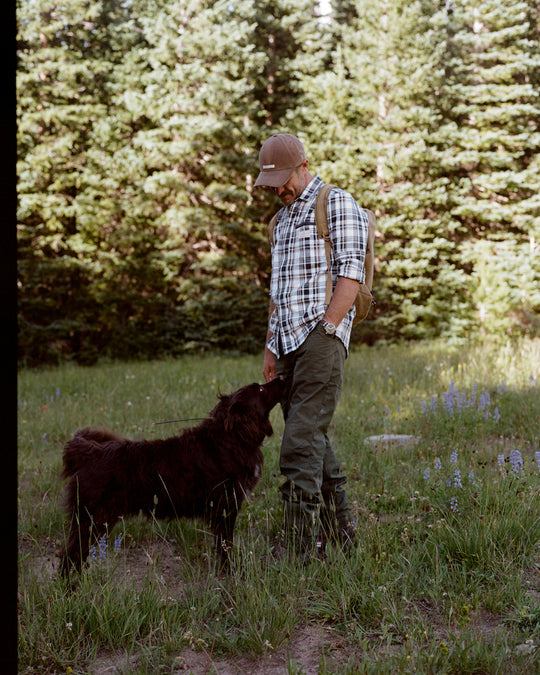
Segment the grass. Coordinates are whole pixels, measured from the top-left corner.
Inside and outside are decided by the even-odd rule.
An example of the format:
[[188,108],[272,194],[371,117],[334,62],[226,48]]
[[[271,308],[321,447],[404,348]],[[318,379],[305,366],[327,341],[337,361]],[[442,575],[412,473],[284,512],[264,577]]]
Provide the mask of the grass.
[[[343,394],[332,425],[331,437],[349,476],[348,492],[359,527],[359,544],[348,556],[330,547],[326,561],[299,568],[268,558],[269,545],[281,530],[279,439],[283,424],[278,408],[271,413],[275,434],[264,444],[265,466],[261,481],[240,515],[237,527],[237,567],[226,578],[215,574],[210,538],[201,523],[184,521],[166,523],[137,518],[120,523],[98,547],[77,591],[71,594],[57,578],[55,552],[65,537],[60,475],[62,445],[80,425],[107,426],[131,437],[163,437],[177,432],[184,424],[153,425],[159,420],[204,416],[215,404],[217,395],[261,378],[262,357],[202,356],[147,363],[104,364],[89,368],[71,366],[19,373],[18,405],[19,673],[84,673],[105,654],[115,655],[120,673],[180,672],[197,653],[206,665],[196,672],[220,672],[219,664],[250,658],[254,672],[264,672],[265,657],[281,655],[284,673],[309,673],[298,639],[301,630],[323,631],[314,648],[319,673],[540,673],[540,394],[537,382],[540,371],[540,341],[449,347],[439,343],[354,349],[348,359]],[[365,438],[386,433],[418,436],[416,446],[366,445]]]

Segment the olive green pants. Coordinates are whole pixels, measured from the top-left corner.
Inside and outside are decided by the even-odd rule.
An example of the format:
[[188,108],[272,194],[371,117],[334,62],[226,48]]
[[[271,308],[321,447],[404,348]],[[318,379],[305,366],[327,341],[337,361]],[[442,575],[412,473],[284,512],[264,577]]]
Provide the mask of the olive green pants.
[[280,469],[285,481],[281,488],[284,505],[284,523],[288,540],[294,539],[297,550],[305,550],[313,545],[319,533],[320,524],[332,531],[339,525],[345,525],[350,519],[349,507],[344,485],[346,481],[327,435],[328,428],[340,397],[346,353],[345,347],[338,338],[326,334],[320,323],[297,350],[276,360],[276,374],[293,378],[288,399],[282,403],[285,425],[280,457]]

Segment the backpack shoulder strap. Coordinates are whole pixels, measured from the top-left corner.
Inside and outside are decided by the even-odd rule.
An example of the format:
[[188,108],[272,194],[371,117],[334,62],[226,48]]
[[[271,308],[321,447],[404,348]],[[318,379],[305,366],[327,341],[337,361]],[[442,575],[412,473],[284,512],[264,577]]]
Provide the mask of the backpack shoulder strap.
[[317,228],[318,236],[324,239],[325,243],[325,250],[328,267],[328,274],[326,286],[326,293],[325,302],[327,306],[330,302],[333,289],[332,283],[331,262],[331,245],[327,221],[327,208],[328,196],[330,192],[335,186],[331,184],[323,184],[317,194],[315,208],[315,220]]
[[373,285],[374,265],[374,244],[376,225],[376,218],[373,212],[368,209],[364,209],[368,217],[368,235],[366,247],[366,251],[364,264],[365,272],[365,285],[371,290]]
[[268,224],[268,239],[271,246],[273,246],[274,242],[274,229],[279,215],[279,211],[275,213],[271,219]]
[[315,221],[317,226],[318,236],[327,240],[329,236],[329,233],[327,223],[327,208],[328,196],[331,190],[335,188],[335,186],[330,184],[323,184],[318,193],[317,194],[315,208]]

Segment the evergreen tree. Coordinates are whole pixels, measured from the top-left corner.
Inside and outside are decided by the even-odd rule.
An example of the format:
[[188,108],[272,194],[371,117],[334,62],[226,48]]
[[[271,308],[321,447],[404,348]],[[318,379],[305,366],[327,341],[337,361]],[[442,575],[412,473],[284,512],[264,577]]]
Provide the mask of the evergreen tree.
[[511,0],[502,7],[496,2],[475,1],[457,3],[452,17],[453,29],[449,38],[459,57],[448,64],[451,74],[445,94],[447,105],[445,124],[440,128],[440,135],[446,132],[452,141],[442,152],[443,165],[460,177],[452,186],[453,217],[458,222],[462,255],[473,267],[472,293],[478,320],[487,333],[539,332],[538,315],[540,311],[540,124],[540,17],[535,0]]
[[75,351],[84,359],[94,359],[100,330],[100,298],[94,291],[94,283],[102,268],[98,255],[102,222],[90,219],[88,204],[106,194],[106,190],[99,188],[92,197],[92,187],[103,178],[101,168],[91,171],[97,147],[108,145],[110,139],[97,132],[110,116],[109,80],[130,45],[139,39],[136,33],[127,31],[125,5],[115,2],[88,3],[75,0],[63,6],[57,6],[43,0],[30,0],[18,4],[18,66],[17,81],[18,103],[18,198],[19,344],[22,353],[30,362],[53,359],[62,351]]
[[[94,347],[116,356],[154,355],[197,347],[261,349],[267,316],[268,246],[259,216],[262,208],[269,217],[276,207],[267,194],[252,189],[260,144],[294,105],[297,58],[310,40],[303,13],[311,3],[224,1],[98,3],[91,8],[73,1],[66,10],[47,10],[44,0],[20,8],[20,55],[19,90],[26,90],[19,103],[20,132],[19,155],[21,294],[21,349],[41,359],[48,356],[37,352],[45,345],[80,351],[83,337]],[[48,88],[33,86],[41,63],[48,62],[55,73]],[[33,124],[37,111],[53,123],[47,130]],[[38,42],[40,24],[47,26],[47,44]],[[53,180],[47,173],[52,161],[57,175]],[[50,305],[43,307],[42,295],[50,296]]]
[[415,151],[395,175],[390,197],[395,213],[402,203],[412,206],[408,220],[413,226],[411,239],[403,246],[399,234],[387,268],[398,292],[405,286],[396,282],[409,271],[415,272],[419,290],[402,301],[399,332],[404,337],[444,336],[462,338],[477,330],[478,318],[491,333],[527,325],[534,330],[534,313],[538,311],[538,259],[530,243],[538,226],[538,124],[537,87],[530,85],[538,79],[538,16],[522,2],[507,3],[503,10],[493,2],[450,2],[434,13],[430,5],[423,39],[431,48],[423,51],[424,73],[429,66],[429,87],[419,88],[411,101],[409,124],[419,131],[419,144],[407,143]]
[[280,205],[275,196],[253,188],[260,145],[273,132],[295,132],[305,144],[315,174],[346,189],[377,215],[375,310],[357,329],[353,339],[448,337],[463,339],[480,325],[485,332],[537,332],[540,307],[539,233],[539,18],[536,0],[511,0],[502,8],[492,0],[421,0],[412,4],[403,0],[332,0],[332,16],[321,18],[315,0],[101,0],[95,3],[73,0],[58,6],[44,0],[27,0],[18,4],[18,242],[20,350],[27,363],[51,360],[64,351],[89,362],[101,352],[116,356],[153,356],[196,348],[262,349],[266,323],[269,253],[264,224]]

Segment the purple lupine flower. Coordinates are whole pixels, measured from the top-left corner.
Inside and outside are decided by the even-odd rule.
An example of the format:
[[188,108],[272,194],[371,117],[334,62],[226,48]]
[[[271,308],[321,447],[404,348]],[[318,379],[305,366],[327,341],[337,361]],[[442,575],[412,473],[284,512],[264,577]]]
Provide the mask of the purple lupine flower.
[[508,386],[507,386],[505,381],[503,380],[502,384],[497,387],[497,392],[500,393],[506,393],[509,391]]
[[438,456],[435,460],[434,466],[436,470],[440,470],[442,468],[442,464],[440,459]]
[[120,533],[116,538],[114,542],[114,551],[117,552],[119,551],[121,547],[122,537],[122,533]]
[[456,464],[457,464],[457,450],[454,450],[451,455],[450,460],[451,463]]
[[471,470],[468,476],[469,481],[472,485],[476,485],[476,482],[474,472],[475,471]]
[[426,482],[430,477],[430,469],[428,468],[426,468],[423,473],[423,477]]
[[456,468],[456,469],[454,473],[454,487],[462,488],[463,487],[461,479],[461,473],[459,468]]
[[504,454],[499,454],[497,457],[498,468],[502,471],[505,472],[505,459]]
[[92,560],[102,559],[106,559],[107,555],[107,544],[106,535],[102,535],[98,541],[98,545],[90,545],[90,556]]
[[479,397],[478,406],[478,410],[480,411],[486,408],[487,407],[486,392],[482,392]]
[[458,500],[456,496],[453,496],[450,501],[450,507],[452,511],[453,512],[459,515],[460,511],[458,505]]
[[539,474],[540,472],[540,451],[536,451],[535,453],[535,457],[537,464]]
[[493,412],[493,418],[495,422],[498,422],[500,418],[500,415],[498,407],[495,407],[494,411]]
[[522,475],[524,473],[522,456],[519,450],[514,449],[511,452],[509,457],[512,468],[512,473],[518,473]]

